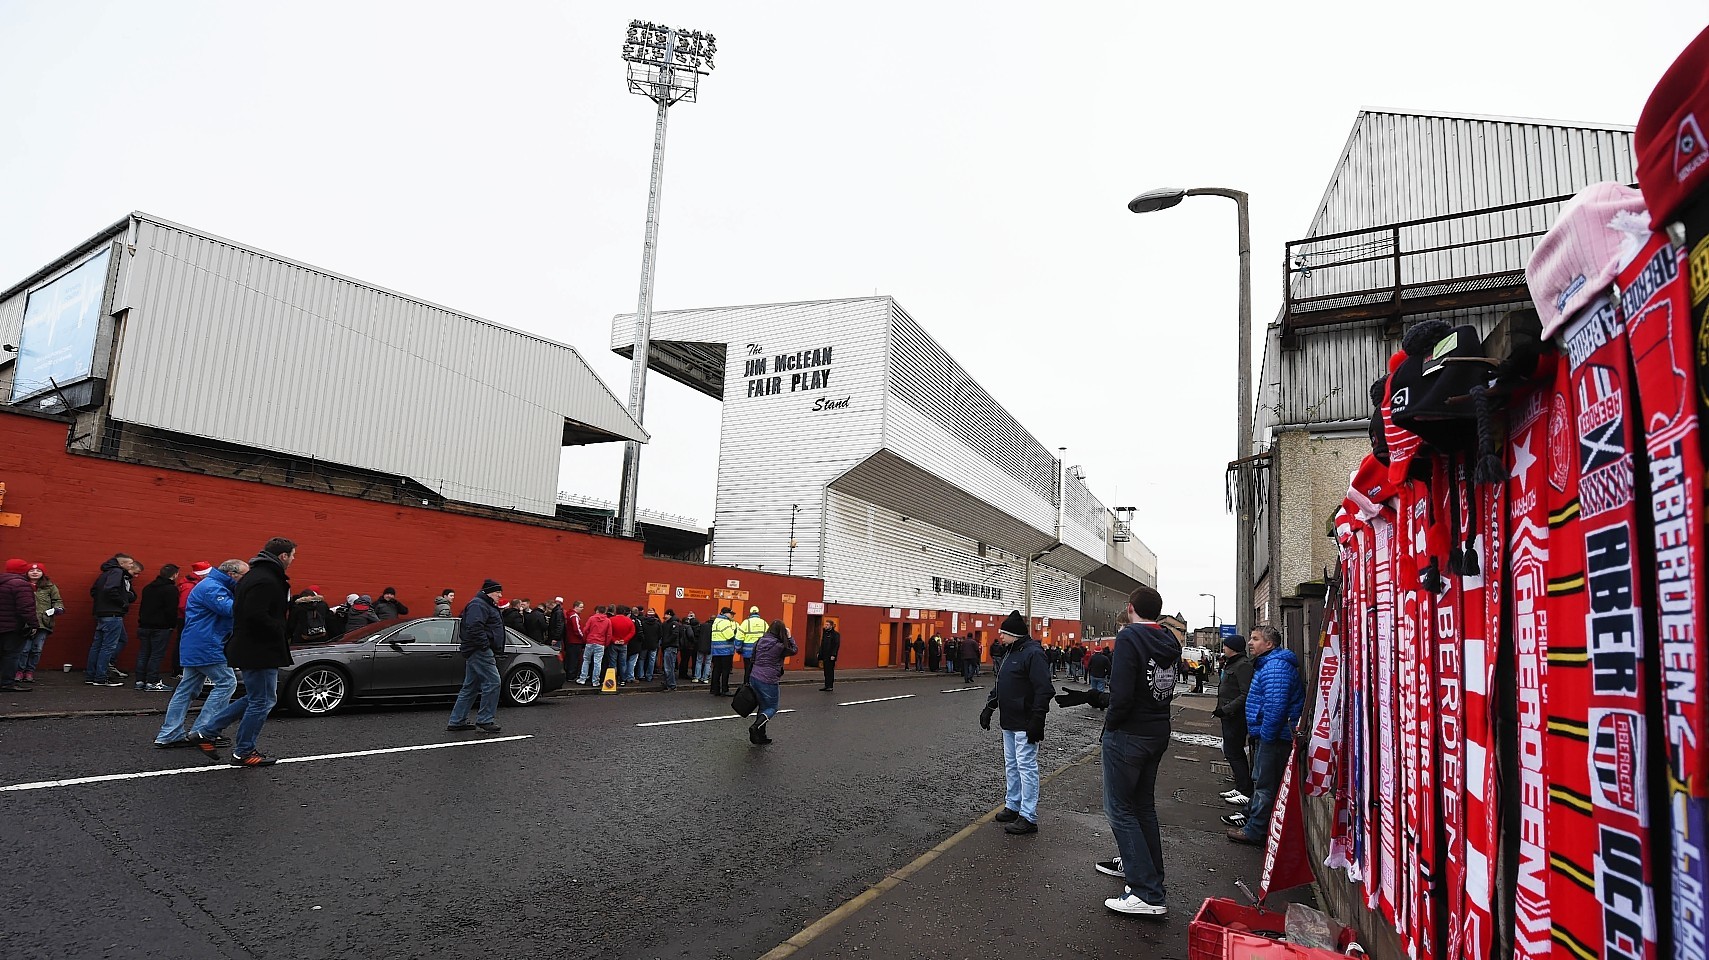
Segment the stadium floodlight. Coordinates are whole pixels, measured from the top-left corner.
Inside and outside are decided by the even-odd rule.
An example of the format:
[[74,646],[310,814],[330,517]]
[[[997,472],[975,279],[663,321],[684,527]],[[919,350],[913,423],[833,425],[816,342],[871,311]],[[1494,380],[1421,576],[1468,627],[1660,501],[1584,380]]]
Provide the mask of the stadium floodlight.
[[[643,420],[658,229],[668,108],[679,101],[696,102],[700,77],[712,73],[717,50],[714,34],[639,20],[630,20],[622,47],[622,59],[627,63],[629,92],[648,97],[657,104],[654,146],[628,408],[637,425]],[[618,514],[620,535],[635,537],[640,444],[630,440],[625,446]]]

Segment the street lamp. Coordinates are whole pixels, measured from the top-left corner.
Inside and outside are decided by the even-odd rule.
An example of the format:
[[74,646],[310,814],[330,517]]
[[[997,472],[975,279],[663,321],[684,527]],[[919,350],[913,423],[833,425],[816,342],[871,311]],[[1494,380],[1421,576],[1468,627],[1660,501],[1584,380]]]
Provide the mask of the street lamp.
[[1211,614],[1213,621],[1213,628],[1218,626],[1219,622],[1217,618],[1216,611],[1217,598],[1214,594],[1206,593],[1199,593],[1199,597],[1209,597],[1212,601],[1212,609]]
[[[1237,372],[1238,414],[1234,469],[1242,473],[1251,468],[1246,462],[1252,441],[1251,350],[1251,297],[1248,193],[1225,188],[1163,188],[1141,193],[1127,204],[1131,212],[1144,214],[1172,208],[1191,196],[1218,196],[1234,200],[1237,205],[1239,278]],[[1252,579],[1253,553],[1250,498],[1242,491],[1239,497],[1236,536],[1236,627],[1242,631],[1249,629],[1252,612]]]
[[[631,19],[622,48],[622,58],[627,64],[629,91],[652,99],[657,105],[654,145],[628,409],[637,424],[643,421],[646,374],[649,362],[651,313],[668,108],[676,102],[696,102],[699,76],[713,71],[716,43],[714,34]],[[640,443],[630,440],[625,446],[618,514],[620,535],[628,538],[635,535]]]

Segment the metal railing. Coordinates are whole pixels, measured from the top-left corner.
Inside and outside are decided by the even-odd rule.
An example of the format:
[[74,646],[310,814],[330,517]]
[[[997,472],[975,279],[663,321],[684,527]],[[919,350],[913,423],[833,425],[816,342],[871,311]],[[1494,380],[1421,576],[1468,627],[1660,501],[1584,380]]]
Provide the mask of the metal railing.
[[1472,307],[1529,301],[1523,269],[1532,251],[1573,195],[1563,195],[1329,234],[1286,243],[1284,263],[1285,332],[1328,325],[1399,317]]

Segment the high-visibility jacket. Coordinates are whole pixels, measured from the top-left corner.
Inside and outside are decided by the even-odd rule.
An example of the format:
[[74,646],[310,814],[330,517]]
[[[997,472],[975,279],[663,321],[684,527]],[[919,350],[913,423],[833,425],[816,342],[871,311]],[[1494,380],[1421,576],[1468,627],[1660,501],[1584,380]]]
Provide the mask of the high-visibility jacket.
[[737,627],[737,632],[742,654],[745,659],[752,659],[755,645],[759,639],[769,630],[770,624],[758,615],[752,615]]
[[712,645],[711,656],[729,656],[734,654],[737,640],[737,625],[733,619],[727,616],[720,615],[711,622]]

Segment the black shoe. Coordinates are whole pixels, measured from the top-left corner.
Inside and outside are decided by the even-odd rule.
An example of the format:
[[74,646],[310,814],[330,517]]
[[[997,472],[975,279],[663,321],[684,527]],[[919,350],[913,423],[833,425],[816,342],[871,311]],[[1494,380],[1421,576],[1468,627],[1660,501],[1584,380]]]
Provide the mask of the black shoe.
[[502,733],[502,727],[496,723],[480,723],[475,726],[482,732],[493,734]]
[[1004,823],[1009,823],[1015,821],[1019,816],[1019,812],[1005,806],[1005,808],[994,816],[995,822]]
[[832,688],[828,686],[826,687],[819,688],[820,692],[830,692]]
[[1028,820],[1023,817],[1018,817],[1015,822],[1011,823],[1004,828],[1006,833],[1012,835],[1019,835],[1034,834],[1038,832],[1038,826],[1033,822]]
[[274,765],[278,760],[264,756],[257,751],[253,751],[246,755],[233,754],[228,762],[233,766],[246,767],[261,767]]
[[179,739],[167,742],[155,741],[153,745],[155,749],[166,749],[187,747],[191,745],[188,740],[184,738]]
[[463,722],[465,723],[454,723],[448,724],[446,728],[447,732],[463,732],[476,730],[477,726],[473,723]]
[[186,738],[188,745],[196,747],[208,758],[214,760],[220,760],[217,738],[210,738],[192,731]]

